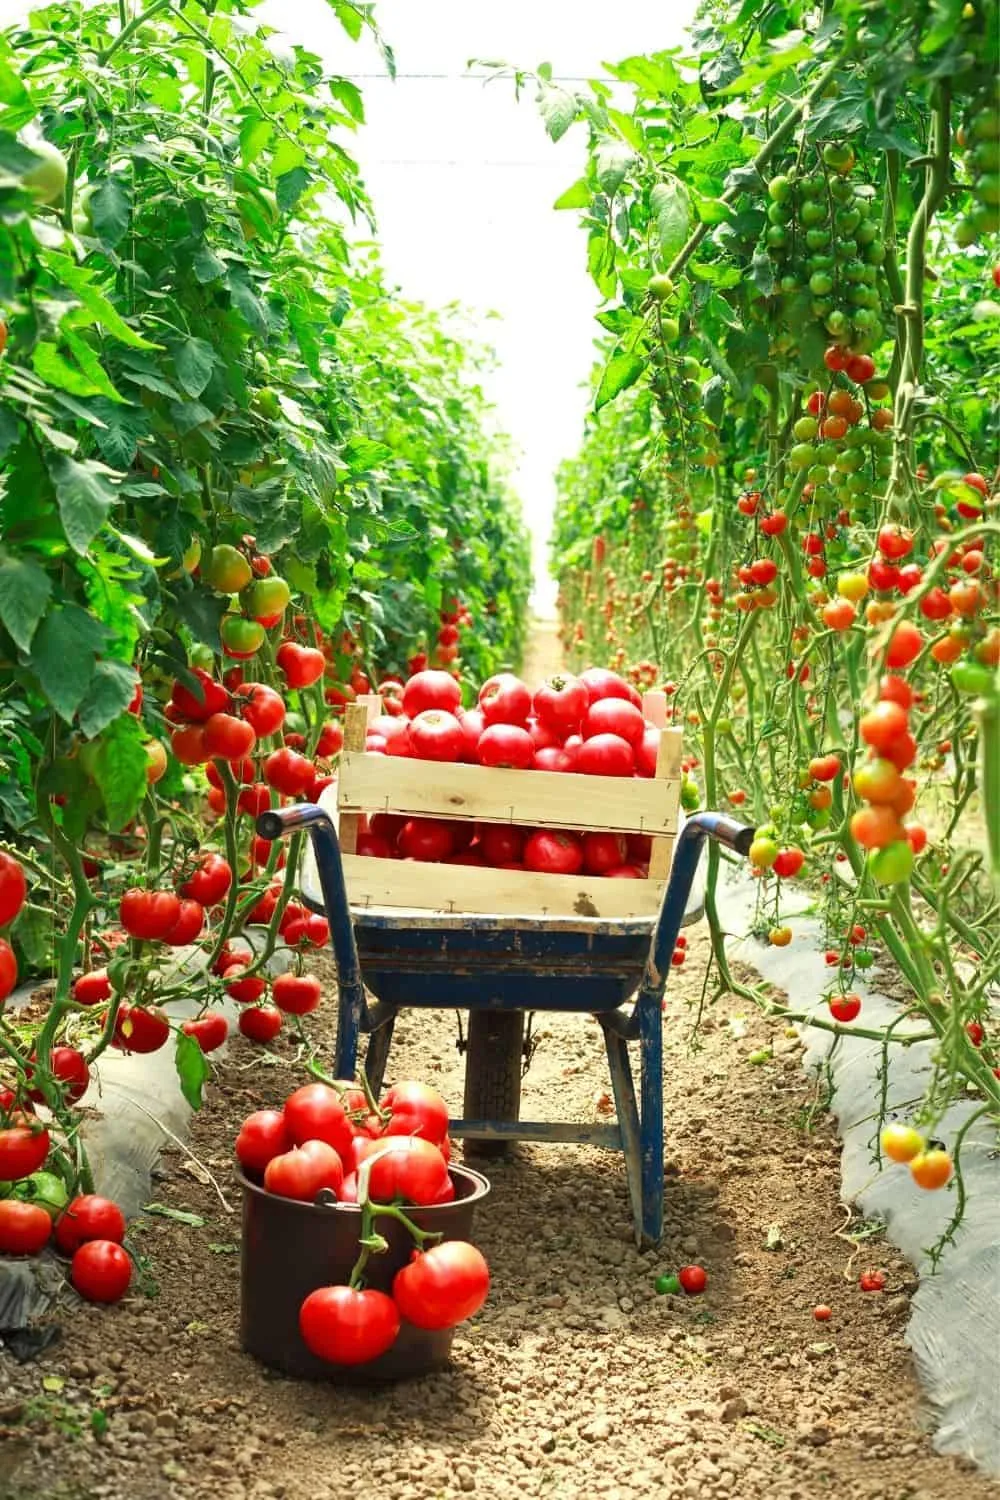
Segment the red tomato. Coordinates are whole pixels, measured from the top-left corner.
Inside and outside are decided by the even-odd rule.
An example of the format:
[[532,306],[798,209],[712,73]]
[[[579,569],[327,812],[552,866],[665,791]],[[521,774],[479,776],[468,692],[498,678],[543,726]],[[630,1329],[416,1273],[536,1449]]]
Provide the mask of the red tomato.
[[[82,1052],[75,1048],[67,1046],[56,1046],[51,1049],[49,1059],[49,1070],[56,1082],[62,1086],[66,1103],[75,1104],[86,1092],[90,1081],[89,1068]],[[40,1089],[33,1088],[29,1096],[36,1101],[44,1101],[44,1096]],[[29,1079],[34,1071],[33,1064],[28,1069]]]
[[478,702],[487,726],[498,724],[524,726],[531,712],[532,702],[530,691],[522,680],[511,673],[500,673],[487,680],[480,690]]
[[208,853],[201,858],[197,867],[180,888],[181,897],[198,902],[204,907],[212,907],[224,900],[232,884],[232,870],[227,860],[218,854]]
[[319,979],[311,975],[297,975],[293,973],[285,973],[276,977],[272,983],[272,999],[279,1010],[286,1014],[303,1015],[312,1012],[319,1006],[322,996],[322,989]]
[[904,711],[909,709],[913,702],[913,693],[908,683],[901,676],[887,675],[881,679],[879,693],[880,699],[898,704]]
[[329,720],[322,726],[316,749],[316,756],[326,759],[332,758],[339,754],[343,747],[343,727],[338,723]]
[[289,641],[282,644],[278,649],[276,655],[277,664],[284,674],[289,687],[293,689],[301,689],[309,686],[319,680],[324,674],[326,663],[322,651],[312,648],[305,647]]
[[101,968],[79,976],[73,986],[73,998],[80,1005],[91,1006],[105,1001],[110,998],[112,991],[106,969]]
[[391,1111],[391,1119],[384,1129],[384,1136],[419,1136],[439,1146],[448,1135],[449,1119],[448,1108],[442,1096],[433,1088],[420,1082],[406,1081],[394,1085],[383,1098],[381,1105]]
[[567,875],[574,875],[582,869],[584,856],[580,839],[572,833],[556,830],[539,829],[530,835],[524,847],[524,863],[527,869],[538,872]]
[[409,724],[409,737],[413,755],[419,759],[442,762],[455,762],[462,758],[466,743],[462,727],[458,719],[451,713],[437,710],[425,710],[415,716]]
[[119,917],[122,926],[130,936],[144,940],[162,940],[180,917],[180,900],[173,892],[162,892],[148,891],[133,887],[126,891],[120,902]]
[[859,1278],[859,1287],[861,1291],[866,1293],[881,1292],[885,1287],[887,1278],[883,1270],[869,1269],[862,1272]]
[[291,1199],[311,1202],[322,1188],[329,1188],[337,1193],[342,1185],[344,1173],[341,1157],[331,1145],[322,1140],[307,1140],[305,1143],[271,1159],[264,1170],[264,1185],[268,1192]]
[[641,709],[642,701],[638,691],[617,674],[602,668],[589,668],[580,674],[580,681],[586,686],[590,703],[606,698],[617,698],[629,700],[637,708]]
[[323,947],[329,940],[330,935],[329,924],[325,917],[317,913],[310,913],[306,920],[306,938],[310,945],[317,947]]
[[244,685],[241,694],[242,699],[241,708],[242,716],[251,726],[259,738],[263,739],[275,733],[281,726],[284,721],[286,712],[284,700],[275,690],[264,684],[253,683]]
[[14,1181],[29,1176],[42,1167],[48,1155],[50,1140],[48,1132],[31,1115],[16,1114],[11,1116],[5,1128],[0,1129],[0,1181]]
[[571,772],[574,768],[574,757],[562,747],[556,746],[536,748],[532,762],[532,769],[552,773],[564,773]]
[[915,660],[924,645],[924,639],[919,629],[909,621],[903,620],[895,627],[890,638],[886,659],[889,666],[893,669],[907,666]]
[[424,1252],[414,1251],[410,1263],[398,1272],[393,1280],[392,1295],[401,1315],[410,1325],[429,1330],[450,1328],[478,1312],[486,1301],[490,1283],[489,1270],[485,1259],[476,1247],[463,1241],[445,1241]]
[[583,838],[583,867],[586,873],[597,876],[605,875],[625,865],[627,854],[627,844],[624,834],[612,832],[587,832]]
[[182,1024],[182,1031],[197,1041],[203,1053],[208,1053],[217,1049],[227,1040],[229,1032],[228,1020],[221,1011],[206,1011],[201,1017],[185,1020]]
[[172,946],[184,946],[193,943],[200,935],[204,926],[204,908],[198,900],[185,899],[180,902],[178,919],[164,936],[163,941]]
[[697,1295],[702,1293],[706,1288],[708,1280],[707,1274],[701,1266],[695,1265],[689,1265],[681,1268],[677,1274],[682,1290],[688,1295]]
[[95,1194],[85,1194],[73,1198],[55,1223],[55,1238],[57,1246],[64,1254],[71,1255],[87,1240],[101,1240],[119,1243],[124,1239],[126,1228],[125,1217],[118,1205],[109,1199]]
[[428,710],[436,710],[454,714],[461,702],[461,688],[450,673],[432,669],[418,671],[407,680],[403,693],[403,711],[407,718],[414,718],[418,713]]
[[602,872],[606,878],[625,879],[642,879],[646,878],[644,870],[639,866],[631,864],[623,864]]
[[399,1331],[400,1317],[395,1302],[386,1294],[373,1289],[357,1290],[341,1285],[320,1288],[309,1294],[303,1302],[299,1314],[299,1327],[304,1343],[316,1357],[337,1365],[352,1366],[368,1363],[386,1352],[395,1341]]
[[404,857],[427,862],[440,862],[454,852],[454,835],[450,826],[442,820],[427,818],[413,818],[405,823],[398,836],[398,849]]
[[229,713],[220,712],[212,715],[204,725],[204,747],[209,756],[230,761],[238,760],[250,754],[256,743],[256,734],[251,724]]
[[491,767],[526,769],[532,765],[535,751],[531,736],[525,728],[505,722],[494,722],[485,729],[478,743],[477,754],[480,764]]
[[645,724],[641,711],[630,702],[619,698],[596,699],[591,705],[583,721],[582,733],[585,742],[602,735],[614,735],[628,742],[634,749],[642,742],[645,732]]
[[397,852],[394,846],[386,839],[376,834],[358,834],[355,852],[360,856],[388,859],[397,858]]
[[538,721],[562,740],[579,729],[590,702],[590,695],[586,684],[574,676],[560,673],[546,680],[534,695],[532,702],[533,711]]
[[246,972],[251,966],[250,961],[239,960],[223,971],[223,983],[229,995],[239,1004],[250,1004],[260,999],[266,991],[267,983],[265,978],[257,974],[250,974]]
[[484,716],[478,708],[462,712],[459,719],[463,737],[463,743],[460,760],[467,763],[476,763],[478,742],[486,726]]
[[192,690],[178,680],[172,684],[171,700],[183,719],[199,723],[205,722],[214,714],[224,711],[228,706],[229,696],[224,686],[202,669],[196,667],[191,670],[191,676],[196,679],[197,687]]
[[260,1043],[269,1043],[280,1032],[282,1025],[282,1014],[274,1005],[265,1004],[252,1006],[241,1010],[238,1020],[238,1027],[242,1035],[253,1041]]
[[128,1053],[147,1054],[156,1051],[166,1043],[170,1033],[169,1021],[163,1011],[154,1007],[134,1007],[123,1001],[118,1011],[112,1041],[113,1046]]
[[0,851],[0,927],[6,927],[18,916],[24,904],[27,894],[27,884],[23,869],[16,859],[4,852]]
[[131,1279],[132,1265],[128,1254],[118,1243],[108,1240],[88,1240],[74,1252],[71,1264],[70,1278],[74,1287],[80,1295],[90,1301],[109,1304],[119,1301],[127,1290]]
[[787,849],[779,852],[772,865],[773,872],[780,877],[789,878],[798,874],[804,862],[803,852],[797,849]]
[[342,1098],[337,1091],[325,1083],[315,1082],[301,1087],[293,1092],[284,1103],[284,1119],[290,1138],[295,1145],[300,1145],[309,1140],[319,1140],[331,1145],[345,1161],[350,1161],[353,1135]]
[[908,729],[907,711],[891,699],[884,698],[860,718],[859,728],[862,739],[873,748],[885,754]]
[[598,734],[582,743],[575,757],[574,771],[587,775],[629,777],[634,773],[635,759],[632,745],[616,734]]
[[478,824],[478,835],[479,847],[485,860],[489,865],[498,866],[521,860],[526,834],[523,828],[507,824]]
[[845,367],[848,377],[857,384],[864,384],[873,379],[875,372],[875,365],[873,359],[868,354],[854,354],[849,357]]
[[0,1253],[11,1255],[34,1255],[40,1252],[48,1241],[52,1231],[52,1221],[48,1212],[39,1205],[10,1198],[0,1201]]
[[847,994],[845,995],[831,996],[828,1001],[829,1010],[835,1020],[842,1023],[848,1023],[856,1018],[862,1007],[861,998],[856,994]]
[[650,835],[630,833],[626,835],[627,851],[629,862],[635,864],[648,864],[652,853],[652,839]]
[[[235,1151],[241,1166],[250,1171],[259,1173],[263,1171],[271,1160],[287,1152],[293,1144],[283,1113],[275,1110],[268,1109],[254,1112],[244,1120],[236,1140]],[[254,1014],[248,1011],[242,1014]]]
[[271,753],[264,762],[263,775],[268,784],[283,795],[293,798],[303,795],[311,788],[315,773],[314,762],[286,746]]
[[642,737],[635,747],[635,767],[638,774],[646,778],[652,778],[655,774],[661,740],[661,731],[654,727],[646,727]]
[[539,749],[556,748],[561,748],[561,738],[535,718],[531,717],[526,726],[531,737],[536,754]]
[[427,1205],[438,1201],[448,1181],[447,1163],[439,1147],[419,1136],[391,1136],[370,1142],[365,1159],[371,1158],[369,1196],[375,1202],[390,1203],[398,1199],[417,1205]]
[[4,939],[0,939],[0,1002],[12,992],[17,981],[18,973],[16,959],[12,948]]

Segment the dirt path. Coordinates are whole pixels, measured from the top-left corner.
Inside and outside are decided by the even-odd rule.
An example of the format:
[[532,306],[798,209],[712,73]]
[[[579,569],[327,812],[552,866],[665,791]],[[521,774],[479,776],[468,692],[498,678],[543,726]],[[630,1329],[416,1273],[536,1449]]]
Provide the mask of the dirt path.
[[[872,1239],[859,1257],[842,1237],[837,1141],[800,1068],[798,1042],[753,1015],[734,1027],[738,1007],[725,1003],[704,1023],[696,1051],[690,1033],[708,951],[704,930],[694,929],[686,966],[671,977],[666,1056],[667,1230],[660,1251],[641,1254],[633,1247],[622,1163],[612,1154],[576,1148],[521,1148],[515,1160],[488,1169],[494,1189],[477,1222],[477,1238],[492,1265],[493,1287],[483,1314],[460,1331],[450,1370],[379,1394],[296,1383],[267,1372],[238,1349],[238,1212],[225,1213],[214,1190],[175,1148],[168,1149],[151,1199],[206,1221],[194,1227],[148,1214],[133,1232],[158,1291],[107,1310],[63,1304],[63,1341],[32,1365],[0,1365],[0,1500],[376,1500],[451,1500],[470,1493],[486,1500],[730,1496],[743,1500],[985,1500],[1000,1490],[962,1462],[936,1457],[903,1335],[914,1282],[908,1266]],[[303,1079],[288,1043],[263,1054],[238,1037],[219,1066],[190,1143],[236,1208],[230,1149],[242,1116],[276,1101]],[[594,1120],[607,1105],[607,1077],[598,1028],[583,1018],[540,1019],[541,1042],[525,1084],[525,1115]],[[462,1074],[452,1016],[414,1012],[399,1024],[388,1077],[426,1077],[459,1106]],[[703,1298],[657,1296],[653,1279],[692,1260],[705,1264],[711,1281]],[[862,1295],[856,1277],[865,1264],[886,1267],[885,1293]],[[331,969],[323,958],[328,1002],[316,1019],[332,1034]],[[550,643],[537,641],[535,672],[557,665]],[[833,1309],[828,1323],[813,1321],[819,1302]],[[748,1061],[765,1044],[774,1048],[771,1061]]]

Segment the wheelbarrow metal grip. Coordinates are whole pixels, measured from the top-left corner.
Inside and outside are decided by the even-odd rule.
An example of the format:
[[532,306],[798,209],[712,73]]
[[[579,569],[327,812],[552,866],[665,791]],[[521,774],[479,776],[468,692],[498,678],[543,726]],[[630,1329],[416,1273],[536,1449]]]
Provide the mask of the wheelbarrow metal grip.
[[755,837],[755,830],[727,814],[707,811],[692,816],[687,826],[694,824],[700,827],[710,837],[721,843],[731,850],[745,857]]
[[325,823],[333,831],[333,824],[327,812],[316,804],[300,803],[260,813],[256,824],[258,835],[272,841],[284,835],[302,829]]

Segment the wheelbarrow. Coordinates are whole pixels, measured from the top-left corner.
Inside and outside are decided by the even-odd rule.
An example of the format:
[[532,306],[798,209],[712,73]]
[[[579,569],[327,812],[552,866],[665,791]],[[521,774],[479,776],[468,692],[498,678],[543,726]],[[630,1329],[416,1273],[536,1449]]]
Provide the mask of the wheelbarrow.
[[[363,754],[366,710],[349,711],[338,787],[325,792],[320,805],[300,804],[261,814],[256,828],[268,840],[303,829],[310,836],[313,858],[305,861],[301,895],[307,906],[328,916],[339,987],[334,1076],[348,1079],[355,1074],[360,1036],[368,1036],[365,1071],[376,1095],[382,1085],[396,1017],[405,1007],[469,1011],[463,1117],[450,1122],[452,1134],[488,1152],[514,1141],[587,1144],[623,1152],[637,1244],[655,1244],[663,1234],[663,1160],[662,997],[706,838],[745,856],[754,831],[723,813],[699,812],[677,829],[676,787],[681,735],[664,730],[656,793],[652,781],[605,786],[606,778],[425,763]],[[656,829],[650,872],[670,862],[665,883],[531,874],[360,857],[352,853],[357,812],[363,802],[386,811],[472,818],[512,797],[512,822],[540,825],[628,826],[630,801],[646,809],[637,831]],[[591,1013],[602,1027],[616,1110],[615,1123],[530,1122],[519,1119],[526,1017],[535,1012]],[[638,1095],[630,1065],[629,1042],[639,1043]]]

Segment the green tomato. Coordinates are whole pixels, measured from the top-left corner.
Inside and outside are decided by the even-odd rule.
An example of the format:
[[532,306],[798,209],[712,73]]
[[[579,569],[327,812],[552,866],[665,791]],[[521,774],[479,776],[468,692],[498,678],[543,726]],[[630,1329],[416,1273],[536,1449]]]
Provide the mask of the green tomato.
[[255,580],[241,595],[240,603],[249,615],[259,622],[270,621],[281,615],[291,598],[291,589],[285,580],[274,575]]
[[31,192],[40,203],[52,206],[60,204],[64,194],[67,180],[67,163],[61,152],[51,142],[41,140],[27,147],[39,159],[21,177],[22,185]]
[[956,663],[950,670],[950,678],[955,689],[963,694],[984,695],[991,691],[996,680],[994,672],[989,668],[970,661]]
[[266,634],[264,626],[256,620],[246,619],[239,615],[229,614],[223,618],[220,628],[220,634],[223,645],[228,655],[239,660],[245,660],[255,655],[263,643]]
[[779,174],[772,179],[768,186],[768,193],[774,203],[782,204],[788,201],[792,193],[792,182],[786,174]]
[[45,1171],[39,1171],[15,1184],[12,1196],[43,1208],[54,1219],[61,1213],[68,1201],[68,1194],[65,1184],[58,1175]]
[[863,949],[854,950],[853,959],[856,968],[860,970],[866,970],[872,967],[874,963],[875,955],[871,950]]
[[658,302],[664,302],[672,296],[675,288],[672,280],[664,273],[659,273],[652,276],[648,284],[648,290],[651,297]]
[[701,800],[700,790],[696,783],[685,777],[682,782],[680,795],[681,805],[685,812],[694,812],[699,808]]
[[663,337],[665,343],[670,344],[676,343],[680,335],[680,326],[678,320],[672,317],[666,317],[661,320],[661,324]]
[[213,670],[215,663],[215,656],[211,648],[204,644],[197,644],[190,649],[189,656],[191,667],[197,667],[209,672]]
[[905,883],[909,878],[912,871],[914,861],[913,850],[907,840],[898,840],[870,852],[868,856],[868,867],[874,881],[880,885],[895,885]]
[[679,1294],[681,1289],[679,1278],[674,1274],[658,1276],[654,1282],[654,1289],[656,1293],[661,1295],[670,1294]]

